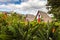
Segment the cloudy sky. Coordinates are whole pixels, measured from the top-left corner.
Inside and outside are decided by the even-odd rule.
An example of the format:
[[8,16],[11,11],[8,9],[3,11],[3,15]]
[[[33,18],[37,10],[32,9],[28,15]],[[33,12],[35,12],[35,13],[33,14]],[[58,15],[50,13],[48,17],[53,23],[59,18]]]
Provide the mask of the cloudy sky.
[[34,14],[35,15],[39,9],[40,10],[46,12],[47,12],[46,6],[45,5],[47,4],[47,0],[0,0],[0,11],[13,11],[18,13],[27,14]]

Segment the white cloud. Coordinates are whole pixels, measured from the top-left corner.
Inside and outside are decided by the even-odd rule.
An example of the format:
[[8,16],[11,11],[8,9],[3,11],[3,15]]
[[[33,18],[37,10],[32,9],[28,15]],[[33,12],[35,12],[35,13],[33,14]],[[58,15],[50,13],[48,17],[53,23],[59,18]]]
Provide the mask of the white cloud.
[[21,2],[25,2],[30,0],[21,0]]
[[5,4],[1,5],[0,4],[0,9],[6,9],[13,10],[19,13],[20,13],[20,12],[24,14],[24,13],[27,14],[27,13],[36,15],[37,10],[41,10],[47,12],[46,7],[45,6],[47,2],[46,1],[36,0],[27,0],[29,1],[25,0],[26,1],[22,0],[24,1],[20,4],[16,5],[17,4],[13,4],[3,5]]

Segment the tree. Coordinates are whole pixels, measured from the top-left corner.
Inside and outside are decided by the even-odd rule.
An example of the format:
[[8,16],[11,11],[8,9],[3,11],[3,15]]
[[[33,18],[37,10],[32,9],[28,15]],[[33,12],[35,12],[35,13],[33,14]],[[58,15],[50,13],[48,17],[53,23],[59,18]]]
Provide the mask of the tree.
[[60,0],[48,0],[48,2],[47,6],[51,6],[50,10],[51,9],[49,12],[50,13],[54,14],[54,17],[59,20],[60,20]]

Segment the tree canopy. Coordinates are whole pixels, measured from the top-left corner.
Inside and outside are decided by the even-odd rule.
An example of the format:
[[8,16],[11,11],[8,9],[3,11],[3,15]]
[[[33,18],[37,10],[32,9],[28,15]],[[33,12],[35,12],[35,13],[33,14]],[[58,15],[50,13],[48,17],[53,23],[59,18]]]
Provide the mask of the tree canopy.
[[60,0],[48,0],[48,6],[52,6],[51,7],[50,9],[52,9],[48,12],[54,14],[54,17],[58,19],[60,19]]

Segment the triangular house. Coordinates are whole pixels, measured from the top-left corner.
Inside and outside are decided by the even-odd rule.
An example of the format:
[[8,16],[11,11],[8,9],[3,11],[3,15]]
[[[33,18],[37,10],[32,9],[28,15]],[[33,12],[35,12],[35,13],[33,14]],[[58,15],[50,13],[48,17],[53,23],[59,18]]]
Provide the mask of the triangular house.
[[47,21],[52,22],[52,18],[47,15],[47,13],[40,11],[38,11],[36,17],[36,19],[38,15],[40,15],[44,23],[45,22],[49,22]]
[[34,15],[30,14],[26,14],[26,19],[25,17],[26,21],[34,21],[35,17]]

